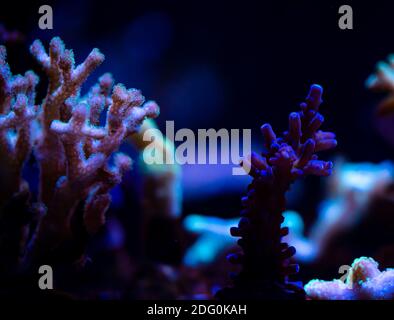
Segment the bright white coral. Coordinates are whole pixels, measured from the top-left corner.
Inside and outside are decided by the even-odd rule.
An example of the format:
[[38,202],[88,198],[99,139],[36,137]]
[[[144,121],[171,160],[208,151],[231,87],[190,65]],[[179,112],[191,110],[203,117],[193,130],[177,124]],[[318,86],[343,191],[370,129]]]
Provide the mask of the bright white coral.
[[378,264],[373,258],[362,257],[355,260],[348,272],[347,277],[345,282],[336,279],[332,281],[314,280],[310,281],[305,287],[306,294],[312,299],[321,300],[356,300],[360,299],[369,300],[390,300],[394,299],[394,269],[391,268],[381,272],[378,268]]

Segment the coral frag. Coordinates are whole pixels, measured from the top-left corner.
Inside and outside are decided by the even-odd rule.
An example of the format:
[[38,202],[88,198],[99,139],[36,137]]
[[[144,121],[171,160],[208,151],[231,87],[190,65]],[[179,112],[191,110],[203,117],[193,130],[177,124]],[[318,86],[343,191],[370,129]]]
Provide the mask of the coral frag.
[[337,145],[334,133],[319,130],[324,120],[323,116],[318,112],[321,103],[322,89],[319,85],[312,85],[305,102],[300,104],[301,110],[290,114],[289,119],[289,129],[281,137],[277,137],[270,125],[266,124],[261,127],[265,142],[265,149],[260,155],[253,153],[249,160],[244,161],[243,165],[253,178],[248,188],[247,196],[241,200],[245,208],[241,213],[241,218],[237,227],[231,228],[231,234],[239,238],[238,243],[243,252],[228,255],[229,262],[241,265],[241,270],[239,274],[233,276],[234,286],[219,291],[216,296],[221,299],[303,299],[305,294],[302,288],[296,284],[289,281],[289,276],[298,273],[299,266],[291,263],[290,259],[295,253],[295,248],[281,241],[282,237],[288,234],[288,228],[280,228],[284,219],[282,214],[286,207],[286,201],[285,194],[296,179],[309,175],[326,176],[330,175],[333,166],[331,162],[318,160],[317,152],[330,149]]

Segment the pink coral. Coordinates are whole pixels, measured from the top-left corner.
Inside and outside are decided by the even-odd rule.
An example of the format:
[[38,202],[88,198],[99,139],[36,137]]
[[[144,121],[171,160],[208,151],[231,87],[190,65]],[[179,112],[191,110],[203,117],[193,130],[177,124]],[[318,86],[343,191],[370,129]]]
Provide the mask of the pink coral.
[[20,191],[22,183],[22,178],[21,173],[24,163],[30,155],[32,148],[31,129],[33,121],[37,114],[37,109],[34,104],[35,96],[35,88],[38,82],[38,77],[31,71],[26,72],[25,75],[12,75],[9,67],[6,61],[6,48],[0,45],[0,163],[1,169],[0,171],[1,179],[8,182],[7,188],[1,188],[0,197],[0,205],[14,193]]
[[[50,43],[48,54],[40,41],[36,40],[30,48],[32,54],[44,70],[49,80],[47,93],[41,104],[35,105],[35,87],[39,79],[30,71],[23,76],[13,76],[6,61],[6,52],[4,47],[0,47],[0,148],[1,174],[8,178],[7,193],[1,192],[3,203],[26,187],[21,174],[24,163],[33,151],[40,170],[38,202],[47,210],[39,224],[33,248],[34,256],[42,256],[59,246],[62,242],[73,237],[71,221],[78,206],[83,203],[83,216],[84,226],[89,233],[94,233],[105,221],[105,213],[111,202],[110,189],[120,182],[123,175],[131,166],[131,158],[117,151],[124,140],[137,131],[144,120],[158,116],[159,109],[156,103],[152,101],[144,102],[144,98],[138,90],[125,88],[122,84],[115,85],[111,75],[105,73],[85,95],[81,95],[81,87],[88,77],[104,60],[104,55],[97,49],[93,49],[82,64],[75,66],[73,51],[66,48],[60,38],[53,38]],[[105,124],[101,126],[100,117],[105,111]]]
[[348,272],[345,282],[336,279],[331,281],[312,280],[304,287],[307,294],[311,299],[322,300],[355,300],[359,299],[372,300],[394,299],[394,269],[388,269],[384,271],[380,271],[378,268],[378,264],[373,258],[362,257],[355,260]]

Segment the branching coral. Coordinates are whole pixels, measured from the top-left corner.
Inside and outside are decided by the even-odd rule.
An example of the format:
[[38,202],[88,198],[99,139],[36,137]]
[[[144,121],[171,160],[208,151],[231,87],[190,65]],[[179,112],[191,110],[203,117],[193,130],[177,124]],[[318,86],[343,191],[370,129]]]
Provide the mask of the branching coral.
[[[46,256],[65,241],[73,237],[71,222],[78,207],[83,207],[83,224],[88,233],[94,233],[105,221],[105,212],[111,203],[110,189],[120,182],[124,173],[131,167],[131,158],[117,151],[123,141],[138,130],[144,119],[157,117],[159,110],[154,101],[144,102],[144,98],[138,90],[125,88],[122,84],[115,85],[111,75],[105,73],[86,95],[81,95],[81,87],[90,74],[104,61],[104,55],[94,48],[82,64],[75,66],[72,50],[66,49],[60,38],[52,38],[48,54],[39,40],[35,41],[30,48],[32,54],[41,65],[48,76],[49,82],[46,95],[41,104],[35,106],[35,89],[38,79],[30,70],[23,76],[13,76],[5,60],[6,55],[4,46],[0,48],[0,154],[2,181],[8,181],[1,193],[4,203],[27,186],[22,179],[22,169],[32,150],[39,166],[40,172],[38,201],[40,208],[46,208],[46,213],[40,221],[31,251],[34,258]],[[105,124],[101,127],[100,118],[105,112]]]
[[381,272],[378,268],[378,264],[373,258],[361,257],[362,258],[355,259],[351,267],[348,271],[345,282],[338,280],[329,281],[315,280],[310,281],[305,287],[306,294],[312,299],[323,300],[354,300],[359,299],[370,300],[374,299],[378,300],[387,299],[394,299],[394,269],[389,269]]
[[21,170],[25,162],[29,156],[32,148],[31,129],[32,123],[37,113],[34,105],[35,95],[35,87],[38,82],[37,76],[31,71],[26,72],[24,76],[20,75],[13,76],[6,62],[6,52],[5,47],[0,46],[0,150],[1,154],[0,159],[0,175],[2,181],[7,181],[7,188],[1,188],[0,199],[0,205],[14,193],[21,190],[22,184]]
[[318,112],[321,103],[322,89],[319,85],[312,85],[305,102],[300,104],[301,110],[290,114],[289,119],[289,130],[285,132],[282,137],[277,137],[269,123],[260,127],[265,140],[265,151],[260,155],[253,153],[250,158],[243,163],[253,180],[249,186],[247,196],[241,200],[245,208],[241,213],[242,217],[237,227],[231,228],[231,234],[236,237],[240,237],[238,243],[244,252],[229,255],[229,261],[242,266],[240,273],[234,276],[234,287],[226,288],[218,292],[217,297],[223,299],[249,298],[254,299],[266,298],[283,299],[295,299],[304,297],[303,289],[294,284],[289,282],[289,276],[298,272],[298,265],[290,264],[290,258],[295,254],[295,248],[281,242],[282,237],[288,234],[288,228],[280,228],[283,221],[282,214],[286,206],[285,194],[293,182],[298,178],[309,175],[327,176],[331,173],[333,165],[329,162],[318,160],[316,152],[333,148],[337,144],[334,133],[319,130],[325,118]]

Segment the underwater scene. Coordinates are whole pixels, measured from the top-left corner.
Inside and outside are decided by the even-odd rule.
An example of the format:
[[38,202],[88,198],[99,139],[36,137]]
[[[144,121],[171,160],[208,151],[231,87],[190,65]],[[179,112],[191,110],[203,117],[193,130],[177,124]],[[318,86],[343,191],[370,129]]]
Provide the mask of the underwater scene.
[[[394,300],[394,26],[392,1],[234,1],[118,0],[106,1],[4,1],[0,8],[0,300],[13,299],[29,301],[82,300],[106,301],[165,300],[215,301],[214,314],[241,314],[245,310],[237,304],[222,310],[219,303],[243,300]],[[179,316],[177,309],[161,309],[155,304],[146,314]]]

